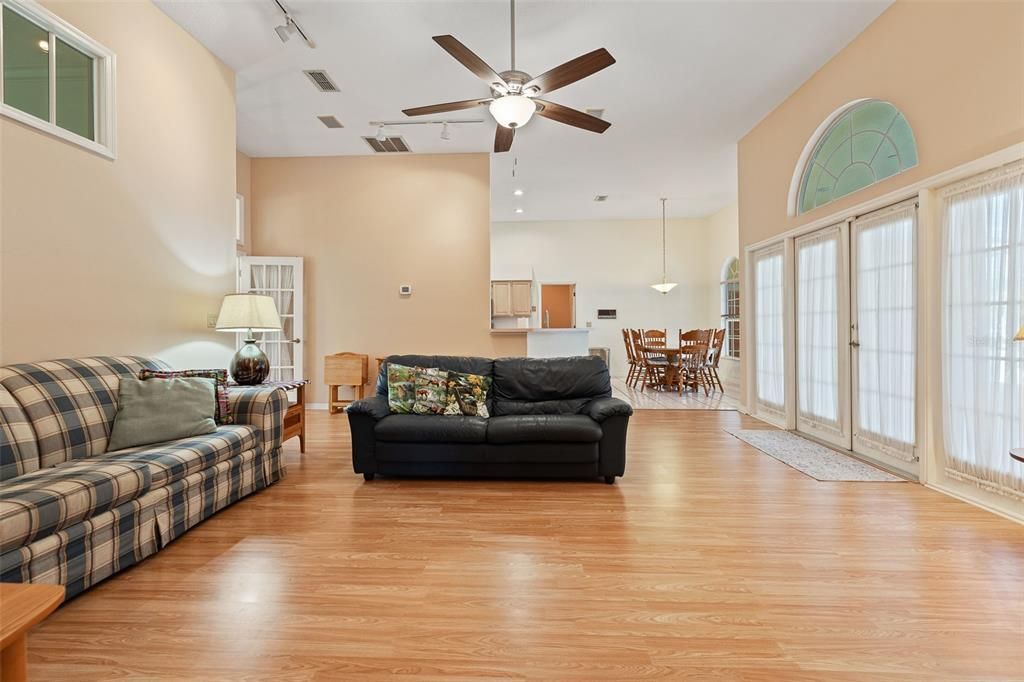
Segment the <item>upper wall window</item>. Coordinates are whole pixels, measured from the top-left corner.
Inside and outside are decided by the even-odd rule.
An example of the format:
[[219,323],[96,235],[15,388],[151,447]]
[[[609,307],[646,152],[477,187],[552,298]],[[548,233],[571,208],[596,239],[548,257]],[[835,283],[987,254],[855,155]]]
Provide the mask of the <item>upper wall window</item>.
[[[864,188],[917,165],[918,157],[913,133],[904,115],[891,103],[879,100],[867,99],[852,102],[833,113],[818,129],[806,146],[793,178],[791,189],[790,211],[793,215],[806,212]],[[797,187],[799,192],[794,202],[793,193]]]
[[28,0],[3,0],[0,15],[0,94],[0,114],[108,157],[114,158],[113,92],[114,54],[35,2]]
[[720,286],[721,296],[721,310],[722,326],[726,331],[724,348],[726,357],[739,358],[740,352],[740,295],[739,272],[739,260],[735,257],[729,257],[723,266]]

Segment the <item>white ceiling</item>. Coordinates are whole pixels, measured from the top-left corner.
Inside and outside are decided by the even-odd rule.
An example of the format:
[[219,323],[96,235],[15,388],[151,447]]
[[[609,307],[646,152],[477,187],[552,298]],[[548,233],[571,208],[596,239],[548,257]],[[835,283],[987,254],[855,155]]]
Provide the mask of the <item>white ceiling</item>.
[[[517,67],[535,75],[597,47],[607,47],[618,63],[593,76],[550,94],[550,100],[579,109],[604,108],[612,127],[601,136],[536,117],[518,133],[511,153],[491,156],[493,221],[647,218],[660,216],[659,196],[667,196],[669,217],[692,217],[710,214],[736,199],[736,141],[877,17],[892,0],[752,2],[713,1],[689,2],[650,1],[606,2],[520,0],[517,4]],[[354,1],[292,0],[285,4],[318,45],[311,50],[297,36],[282,44],[272,29],[283,19],[273,0],[212,1],[156,0],[158,6],[237,72],[238,148],[253,156],[358,155],[371,153],[360,136],[375,134],[371,120],[402,120],[401,108],[487,96],[487,87],[433,42],[430,36],[451,33],[500,72],[509,67],[509,7],[506,1]],[[484,152],[493,148],[494,124],[485,108],[447,114],[452,119],[484,118],[484,124],[452,126],[450,141],[440,140],[440,126],[396,127],[416,153]],[[342,91],[328,94],[316,91],[301,70],[325,68]],[[329,131],[315,117],[334,114],[346,128]],[[609,194],[607,203],[592,202],[595,194]],[[518,159],[516,179],[511,175],[514,159]],[[522,188],[524,197],[513,197],[514,188]]]

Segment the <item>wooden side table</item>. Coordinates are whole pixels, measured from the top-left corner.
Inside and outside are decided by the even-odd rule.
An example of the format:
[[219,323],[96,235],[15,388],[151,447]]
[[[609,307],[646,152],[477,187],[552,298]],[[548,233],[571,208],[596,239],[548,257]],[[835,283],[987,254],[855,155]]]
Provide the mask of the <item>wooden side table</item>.
[[0,583],[0,648],[0,680],[7,682],[24,682],[27,678],[27,635],[29,630],[42,621],[64,601],[65,589],[63,585],[7,583]]

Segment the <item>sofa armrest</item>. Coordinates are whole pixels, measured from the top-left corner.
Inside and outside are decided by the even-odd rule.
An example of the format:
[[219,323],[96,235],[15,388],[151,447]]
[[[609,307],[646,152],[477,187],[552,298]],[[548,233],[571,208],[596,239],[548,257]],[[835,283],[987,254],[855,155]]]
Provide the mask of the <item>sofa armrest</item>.
[[627,403],[621,399],[610,397],[594,399],[583,407],[583,413],[600,423],[611,417],[617,416],[630,417],[633,413],[633,408]]
[[259,428],[265,452],[271,452],[280,447],[282,442],[284,419],[288,406],[287,394],[282,388],[258,386],[228,386],[228,401],[233,423],[241,425],[248,425]]
[[383,396],[376,396],[366,399],[355,401],[345,409],[351,431],[352,447],[352,459],[354,471],[372,477],[376,472],[375,448],[376,444],[375,429],[377,423],[390,414],[387,398]]
[[378,395],[368,398],[354,401],[344,410],[350,415],[364,415],[378,421],[389,415],[390,411],[387,398]]

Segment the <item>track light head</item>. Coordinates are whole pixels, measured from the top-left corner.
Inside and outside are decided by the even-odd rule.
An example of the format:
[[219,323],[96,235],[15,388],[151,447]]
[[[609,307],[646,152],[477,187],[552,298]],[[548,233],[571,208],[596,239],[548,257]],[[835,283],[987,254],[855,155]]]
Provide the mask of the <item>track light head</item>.
[[286,17],[285,23],[279,26],[275,27],[275,31],[282,43],[287,43],[291,36],[295,32],[295,28],[290,17]]
[[441,139],[447,141],[451,139],[451,137],[447,122],[443,123],[442,130],[440,136]]
[[375,137],[378,142],[384,142],[387,138],[385,131],[383,126],[379,126]]

